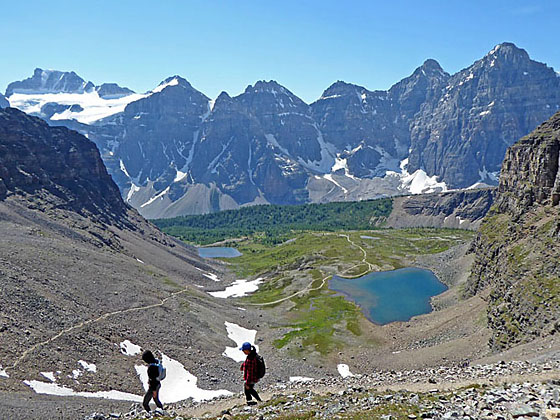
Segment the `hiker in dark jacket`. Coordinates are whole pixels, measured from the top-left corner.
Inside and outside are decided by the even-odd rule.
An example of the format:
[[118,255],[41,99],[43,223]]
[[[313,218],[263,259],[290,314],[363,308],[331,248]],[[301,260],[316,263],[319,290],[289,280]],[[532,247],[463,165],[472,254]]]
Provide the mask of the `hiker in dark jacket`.
[[254,405],[258,403],[252,400],[253,396],[258,402],[262,401],[254,387],[259,380],[258,372],[257,355],[256,349],[248,342],[244,342],[240,349],[243,353],[247,355],[245,362],[242,364],[241,369],[244,373],[244,391],[248,405]]
[[147,390],[143,400],[143,406],[147,412],[150,412],[150,408],[149,404],[152,397],[157,407],[163,410],[163,406],[159,399],[159,390],[161,386],[161,383],[158,379],[159,373],[159,369],[157,365],[159,362],[154,356],[151,351],[147,350],[142,354],[142,360],[148,364],[149,364],[147,371],[148,375],[148,390]]

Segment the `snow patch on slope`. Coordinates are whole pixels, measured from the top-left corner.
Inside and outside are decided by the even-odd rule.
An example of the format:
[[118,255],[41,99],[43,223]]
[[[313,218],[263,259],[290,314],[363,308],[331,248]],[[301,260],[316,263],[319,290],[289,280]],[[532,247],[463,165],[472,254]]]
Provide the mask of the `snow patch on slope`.
[[299,163],[309,169],[325,174],[329,173],[335,162],[336,151],[335,150],[335,146],[331,144],[326,142],[323,137],[322,133],[315,123],[313,123],[313,127],[314,127],[317,133],[317,142],[319,142],[321,159],[318,161],[306,161],[301,158],[302,157],[298,158]]
[[160,83],[156,88],[155,88],[150,92],[154,93],[158,93],[162,91],[166,88],[170,86],[175,86],[179,84],[179,82],[177,78],[174,78],[169,81]]
[[228,337],[236,343],[236,347],[226,347],[225,351],[223,352],[223,356],[230,358],[237,362],[243,362],[246,358],[245,354],[239,349],[244,342],[249,342],[253,344],[258,352],[258,347],[254,344],[255,342],[257,331],[244,328],[236,324],[227,321],[223,324],[225,324]]
[[52,382],[50,383],[33,380],[27,380],[23,383],[30,387],[35,393],[59,396],[72,396],[90,398],[101,398],[114,400],[118,400],[138,402],[142,402],[142,397],[140,396],[124,392],[112,390],[108,391],[88,392],[77,392],[72,389]]
[[395,176],[399,178],[401,183],[400,190],[409,192],[413,194],[418,194],[436,192],[443,192],[448,191],[447,185],[443,182],[437,182],[437,175],[429,177],[424,170],[420,169],[411,174],[405,169],[408,164],[408,158],[405,158],[400,164],[401,173],[390,171],[385,172],[387,176]]
[[263,280],[262,278],[258,278],[252,281],[244,280],[237,280],[231,285],[227,287],[223,291],[207,292],[211,295],[218,298],[238,297],[242,297],[257,290],[258,290],[258,286]]
[[[230,391],[224,390],[206,390],[202,389],[197,386],[197,377],[187,371],[181,363],[176,360],[170,358],[162,353],[161,362],[166,369],[165,388],[165,392],[161,392],[160,399],[163,404],[173,403],[191,398],[195,401],[209,400],[217,397],[233,395]],[[146,365],[136,365],[135,369],[146,391],[148,388],[148,378]]]
[[119,344],[122,353],[128,356],[134,356],[140,353],[141,351],[141,347],[135,344],[134,344],[128,340],[125,340]]
[[350,377],[355,375],[351,373],[348,365],[346,364],[339,364],[338,366],[337,364],[337,369],[340,375],[344,378]]

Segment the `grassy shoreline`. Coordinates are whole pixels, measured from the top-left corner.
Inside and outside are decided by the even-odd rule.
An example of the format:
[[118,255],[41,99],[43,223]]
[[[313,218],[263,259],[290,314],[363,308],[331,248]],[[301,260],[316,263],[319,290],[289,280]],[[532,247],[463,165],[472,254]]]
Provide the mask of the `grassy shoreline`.
[[[373,271],[393,270],[413,265],[417,257],[441,253],[455,246],[471,240],[475,232],[456,229],[415,228],[411,229],[384,229],[330,232],[294,232],[290,240],[277,245],[267,245],[251,238],[242,239],[234,245],[244,255],[228,260],[231,268],[240,278],[265,277],[265,281],[256,292],[239,300],[238,304],[258,305],[275,309],[282,305],[278,322],[279,337],[273,341],[276,348],[287,348],[296,357],[312,351],[324,356],[341,349],[346,338],[359,339],[363,332],[359,324],[366,318],[361,308],[341,295],[330,290],[327,281],[319,288],[324,278],[336,274],[348,278],[355,278]],[[276,304],[266,304],[284,299]]]

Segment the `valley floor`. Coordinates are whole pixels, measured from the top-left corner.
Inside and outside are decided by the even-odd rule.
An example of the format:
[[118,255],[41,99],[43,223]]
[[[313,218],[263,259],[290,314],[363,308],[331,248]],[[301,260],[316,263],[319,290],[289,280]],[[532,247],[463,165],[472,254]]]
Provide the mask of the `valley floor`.
[[[487,345],[489,334],[485,321],[486,302],[478,296],[465,300],[459,298],[473,258],[467,254],[471,232],[449,230],[412,230],[405,231],[380,231],[339,233],[308,233],[280,246],[264,247],[252,242],[240,242],[239,247],[245,256],[225,263],[237,278],[253,278],[266,272],[266,279],[257,292],[247,297],[219,300],[223,305],[246,308],[241,317],[244,327],[258,329],[257,340],[269,368],[267,375],[259,385],[270,404],[249,413],[242,406],[239,372],[231,372],[231,366],[220,359],[215,362],[223,370],[218,385],[200,371],[195,371],[201,389],[224,387],[240,394],[235,397],[195,405],[188,401],[169,406],[175,413],[186,418],[199,416],[224,418],[221,412],[228,411],[234,419],[273,418],[279,410],[294,413],[292,417],[278,417],[287,419],[310,418],[308,403],[318,404],[333,415],[341,416],[352,411],[352,401],[346,397],[357,392],[358,408],[373,409],[361,399],[365,392],[378,407],[381,392],[406,389],[400,401],[408,408],[413,394],[429,393],[432,389],[446,390],[484,384],[491,386],[507,381],[537,383],[559,378],[560,344],[550,340],[517,347],[506,353],[492,354]],[[411,265],[432,270],[450,289],[433,300],[434,312],[412,318],[409,322],[397,322],[382,326],[367,321],[358,308],[328,290],[325,278],[336,272],[354,276],[376,269],[392,269]],[[15,391],[0,391],[0,418],[21,419],[47,418],[51,419],[82,419],[93,412],[129,414],[128,418],[137,418],[141,410],[127,402],[71,397],[55,397]],[[342,379],[337,371],[339,364],[347,364],[351,373],[362,376]],[[312,382],[290,383],[288,379],[293,376],[313,378]],[[346,399],[347,406],[337,405],[340,391]],[[286,396],[295,404],[283,402]],[[332,394],[326,401],[322,396]],[[216,289],[225,287],[217,284]]]

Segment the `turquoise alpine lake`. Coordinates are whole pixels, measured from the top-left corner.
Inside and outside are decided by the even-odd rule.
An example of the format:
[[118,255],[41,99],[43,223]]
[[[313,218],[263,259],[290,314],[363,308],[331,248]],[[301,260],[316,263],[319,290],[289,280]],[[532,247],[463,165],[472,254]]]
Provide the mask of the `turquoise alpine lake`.
[[236,249],[231,247],[200,247],[202,248],[197,248],[199,256],[205,258],[231,258],[238,257],[243,254]]
[[431,312],[430,298],[448,289],[431,271],[417,268],[404,268],[396,270],[370,273],[361,277],[351,279],[333,276],[329,284],[330,289],[339,292],[360,306],[368,319],[376,324],[383,325],[396,321],[407,321],[414,316]]

